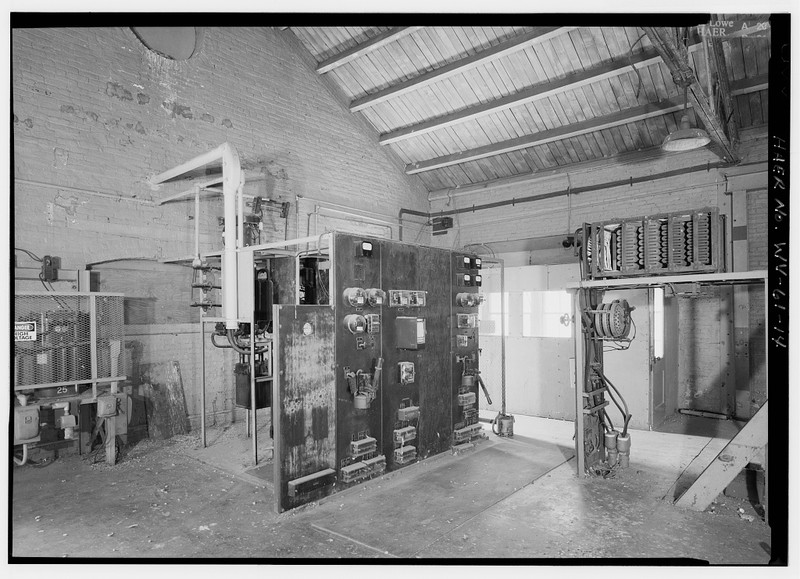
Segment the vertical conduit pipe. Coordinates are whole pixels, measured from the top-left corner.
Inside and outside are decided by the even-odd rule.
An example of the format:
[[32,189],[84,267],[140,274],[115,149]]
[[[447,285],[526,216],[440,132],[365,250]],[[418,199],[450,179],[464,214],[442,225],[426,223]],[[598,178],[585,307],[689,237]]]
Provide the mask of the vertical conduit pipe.
[[232,145],[226,143],[221,146],[222,154],[223,178],[223,191],[225,228],[224,233],[222,301],[226,329],[231,330],[237,329],[238,281],[237,263],[236,218],[236,195],[241,182],[242,173],[238,153]]
[[500,287],[501,293],[500,297],[501,311],[501,402],[501,415],[506,416],[506,346],[505,323],[505,297],[504,274],[504,261],[502,258],[494,257],[489,258],[483,257],[483,263],[496,263],[500,265],[501,274],[500,275]]

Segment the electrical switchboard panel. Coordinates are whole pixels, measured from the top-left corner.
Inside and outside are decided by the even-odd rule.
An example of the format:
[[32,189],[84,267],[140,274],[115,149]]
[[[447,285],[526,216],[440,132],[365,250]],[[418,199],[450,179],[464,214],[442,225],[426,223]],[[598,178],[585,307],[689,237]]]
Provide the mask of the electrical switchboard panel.
[[[342,487],[358,483],[451,449],[455,430],[477,424],[477,384],[463,385],[465,370],[473,378],[478,369],[478,322],[480,259],[471,254],[337,232],[331,235],[329,252],[313,259],[303,257],[300,281],[294,282],[293,268],[276,258],[269,269],[277,304],[297,295],[296,284],[302,285],[301,297],[308,303],[325,303],[333,318],[327,333],[316,329],[310,338],[327,341],[334,357],[331,369],[333,407],[324,418],[319,409],[314,410],[319,428],[308,435],[308,411],[301,417],[294,409],[290,391],[280,392],[282,377],[276,380],[279,397],[278,405],[282,453],[292,447],[291,460],[305,464],[284,463],[275,479],[296,480],[331,467],[335,472],[335,485],[325,475],[304,493],[296,489],[290,498],[286,484],[281,482],[281,509],[297,506]],[[313,434],[313,445],[325,441],[325,460],[302,458],[311,451],[310,438]],[[290,356],[294,338],[281,338],[280,354]],[[288,313],[280,333],[294,332],[297,326]],[[457,274],[469,276],[470,287],[457,283]],[[324,276],[320,274],[319,265],[325,264]],[[310,359],[310,368],[318,365]]]
[[605,278],[724,271],[725,264],[724,247],[724,218],[715,207],[703,210],[658,214],[637,218],[584,224],[577,234],[577,246],[581,259],[583,279],[601,279]]

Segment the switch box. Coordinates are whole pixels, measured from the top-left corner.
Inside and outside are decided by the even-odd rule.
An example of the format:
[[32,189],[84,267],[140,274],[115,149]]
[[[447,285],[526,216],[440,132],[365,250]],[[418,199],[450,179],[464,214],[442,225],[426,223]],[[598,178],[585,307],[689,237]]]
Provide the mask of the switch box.
[[404,385],[407,384],[414,383],[415,379],[415,367],[413,362],[398,362],[399,372],[399,382]]
[[401,316],[395,319],[396,347],[400,349],[418,350],[417,327],[417,322],[418,318],[414,317]]
[[39,405],[19,406],[14,408],[14,445],[38,441],[40,437],[39,414]]
[[45,255],[42,261],[42,267],[41,272],[43,281],[58,281],[58,271],[61,266],[61,257]]

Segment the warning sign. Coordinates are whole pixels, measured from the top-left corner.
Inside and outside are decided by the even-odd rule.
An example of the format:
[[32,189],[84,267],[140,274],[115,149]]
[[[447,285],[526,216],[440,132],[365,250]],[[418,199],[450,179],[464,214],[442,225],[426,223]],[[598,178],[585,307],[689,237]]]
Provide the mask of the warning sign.
[[14,341],[36,341],[36,322],[14,322]]

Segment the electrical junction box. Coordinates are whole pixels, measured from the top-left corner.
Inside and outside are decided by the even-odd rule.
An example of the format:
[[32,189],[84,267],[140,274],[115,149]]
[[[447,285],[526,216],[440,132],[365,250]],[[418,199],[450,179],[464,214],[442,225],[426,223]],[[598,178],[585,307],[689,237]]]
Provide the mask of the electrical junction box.
[[432,236],[447,234],[447,230],[453,227],[453,221],[452,217],[442,216],[444,217],[436,217],[432,219]]
[[61,257],[45,255],[42,261],[42,267],[41,272],[43,281],[58,281],[58,271],[61,266]]
[[14,408],[14,444],[24,444],[40,440],[39,415],[39,405],[33,405],[31,406],[18,406]]
[[413,362],[398,362],[399,372],[399,382],[402,384],[409,384],[415,382],[415,367]]
[[423,327],[423,334],[421,343],[418,339],[418,320],[422,320],[424,324],[424,320],[414,317],[401,316],[396,318],[395,321],[396,347],[400,349],[417,350],[420,343],[424,344],[424,325]]
[[117,398],[113,396],[101,396],[97,398],[97,414],[98,418],[103,417],[109,417],[116,416],[117,412]]

